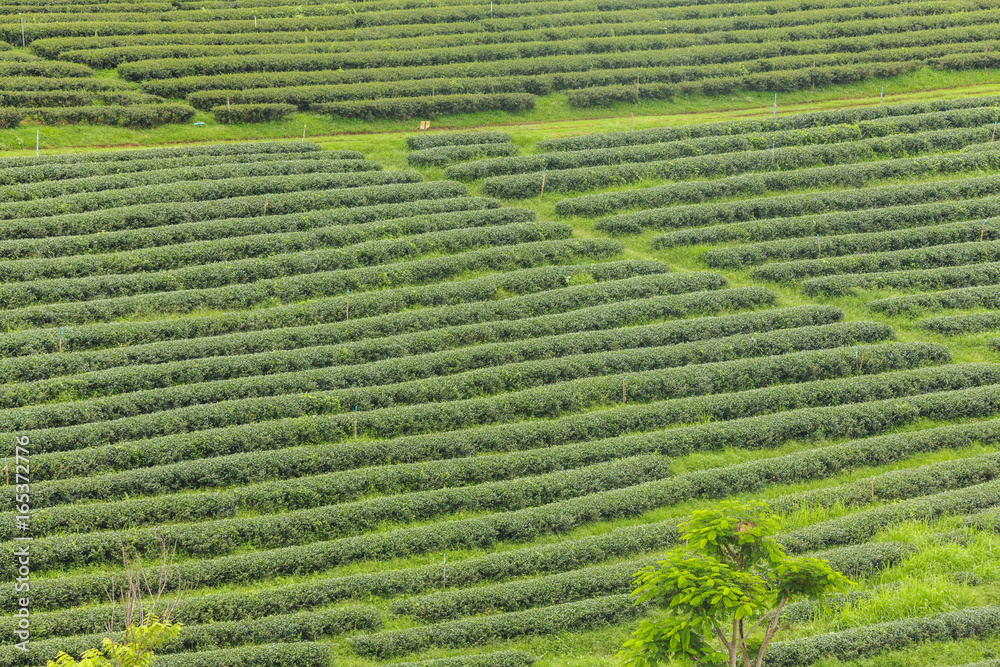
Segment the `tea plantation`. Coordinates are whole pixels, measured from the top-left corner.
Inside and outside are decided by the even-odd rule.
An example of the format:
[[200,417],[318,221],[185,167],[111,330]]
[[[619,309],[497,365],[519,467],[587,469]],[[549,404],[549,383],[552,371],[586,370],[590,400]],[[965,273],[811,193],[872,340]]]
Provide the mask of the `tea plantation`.
[[722,2],[694,0],[551,0],[535,2],[448,0],[382,0],[292,3],[281,0],[7,0],[0,10],[0,127],[15,127],[23,120],[52,124],[81,122],[142,127],[190,121],[198,110],[212,113],[219,122],[255,122],[281,119],[298,110],[340,118],[402,119],[490,110],[516,112],[533,108],[538,99],[556,94],[578,109],[696,94],[718,95],[742,91],[787,92],[898,75],[926,68],[943,71],[986,71],[1000,62],[997,45],[1000,3],[995,0],[778,0]]
[[[877,99],[862,107],[588,134],[557,132],[537,143],[523,131],[432,132],[372,140],[398,162],[314,141],[259,141],[0,158],[0,439],[30,439],[30,519],[20,526],[14,482],[1,488],[0,571],[8,583],[18,575],[15,551],[31,536],[31,649],[0,645],[0,667],[30,667],[99,645],[113,611],[106,591],[125,582],[121,553],[142,553],[151,569],[164,543],[174,549],[165,593],[182,590],[176,616],[185,629],[156,655],[156,667],[605,667],[640,619],[664,612],[631,603],[632,575],[678,545],[677,523],[692,511],[729,499],[765,499],[784,521],[780,541],[789,553],[818,555],[859,582],[847,596],[789,606],[766,667],[1000,665],[1000,314],[1000,96],[881,105]],[[15,47],[0,53],[0,114],[13,126],[25,119],[159,124],[211,109],[221,121],[267,120],[301,109],[368,119],[481,109],[524,109],[554,90],[578,105],[744,89],[787,90],[925,67],[988,67],[1000,5],[990,0],[897,3],[829,0],[712,4],[637,1],[613,12],[595,0],[489,5],[407,2],[285,6],[260,0],[68,4],[24,0],[5,9],[0,37]],[[2,635],[13,638],[20,597],[9,584],[0,591]]]

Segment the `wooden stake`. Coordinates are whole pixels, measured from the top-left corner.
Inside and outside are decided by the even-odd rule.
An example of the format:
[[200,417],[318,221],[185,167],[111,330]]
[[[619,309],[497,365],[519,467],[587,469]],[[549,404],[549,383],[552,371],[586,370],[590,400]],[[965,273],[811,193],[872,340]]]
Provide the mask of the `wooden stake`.
[[349,321],[349,303],[350,289],[348,289],[347,294],[345,312],[345,321]]
[[358,406],[355,406],[354,419],[354,436],[355,440],[357,438],[358,422],[358,416],[357,414]]
[[24,49],[25,45],[25,34],[24,23],[24,19],[22,16],[21,21],[22,42],[22,46]]
[[993,131],[991,138],[991,142],[995,140],[996,131],[997,127],[997,121],[995,121]]
[[873,501],[875,497],[874,490],[874,475],[871,479],[871,497]]
[[625,405],[626,401],[626,388],[627,376],[623,379],[622,388],[622,402],[623,406]]
[[817,256],[819,256],[821,252],[821,244],[818,232],[817,235]]
[[541,186],[540,197],[544,195],[544,189],[546,181],[547,171],[547,167],[543,168],[543,176]]
[[985,227],[986,221],[984,220],[981,231],[980,242],[982,242],[984,237]]
[[263,210],[263,215],[266,215],[268,203],[268,199],[269,195],[265,195],[265,200]]
[[302,141],[304,142],[306,138],[306,123],[304,123],[303,130]]
[[862,352],[859,367],[859,372],[863,367],[863,365],[865,357],[865,352]]

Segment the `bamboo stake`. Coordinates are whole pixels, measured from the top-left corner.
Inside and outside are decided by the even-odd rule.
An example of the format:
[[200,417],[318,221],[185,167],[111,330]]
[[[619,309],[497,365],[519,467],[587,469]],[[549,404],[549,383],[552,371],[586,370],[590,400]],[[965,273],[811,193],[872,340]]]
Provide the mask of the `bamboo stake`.
[[349,321],[349,303],[350,289],[348,289],[347,293],[347,297],[345,311],[345,321]]
[[357,439],[358,423],[358,413],[357,415],[358,406],[356,405],[355,407],[353,424],[354,428],[354,438]]
[[547,167],[543,168],[543,176],[541,186],[540,197],[544,195],[544,189],[546,181],[547,171]]
[[265,200],[263,210],[263,215],[266,215],[268,204],[268,199],[269,195],[267,193],[265,196]]
[[627,376],[623,379],[622,388],[622,402],[623,406],[625,405],[626,401],[626,390]]
[[984,220],[981,231],[980,242],[982,242],[984,237],[985,227],[986,221]]

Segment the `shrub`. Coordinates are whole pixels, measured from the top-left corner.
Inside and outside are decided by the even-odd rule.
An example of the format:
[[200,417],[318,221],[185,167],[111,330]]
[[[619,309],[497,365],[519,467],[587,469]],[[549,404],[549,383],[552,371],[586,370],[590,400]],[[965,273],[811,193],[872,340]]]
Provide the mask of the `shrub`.
[[256,104],[242,104],[215,106],[210,110],[217,122],[224,123],[250,123],[271,122],[284,120],[288,115],[297,112],[297,107],[291,104],[275,103],[260,103]]

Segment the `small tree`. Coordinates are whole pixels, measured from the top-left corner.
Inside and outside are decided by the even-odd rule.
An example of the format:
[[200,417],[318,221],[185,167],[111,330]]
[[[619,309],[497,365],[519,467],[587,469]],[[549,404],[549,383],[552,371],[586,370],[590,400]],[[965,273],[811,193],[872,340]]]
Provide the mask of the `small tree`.
[[629,638],[618,655],[628,667],[651,667],[674,657],[701,665],[761,667],[768,644],[780,628],[779,619],[783,608],[791,598],[820,600],[825,593],[845,590],[854,583],[819,558],[788,557],[773,537],[779,525],[766,504],[725,502],[713,510],[697,511],[678,527],[685,545],[636,576],[635,603],[656,602],[667,607],[670,613],[660,621],[645,620]]
[[[111,603],[111,615],[106,627],[109,636],[103,639],[101,647],[87,650],[78,661],[65,652],[60,652],[55,661],[48,661],[46,667],[150,667],[154,657],[154,650],[179,636],[183,624],[170,622],[183,593],[182,582],[178,579],[176,597],[158,615],[157,610],[168,585],[173,550],[161,543],[161,560],[154,580],[150,581],[150,571],[145,568],[139,558],[132,558],[122,545],[125,580],[124,586],[116,589],[113,583],[108,593]],[[124,631],[120,642],[116,640],[116,624],[120,608]]]

